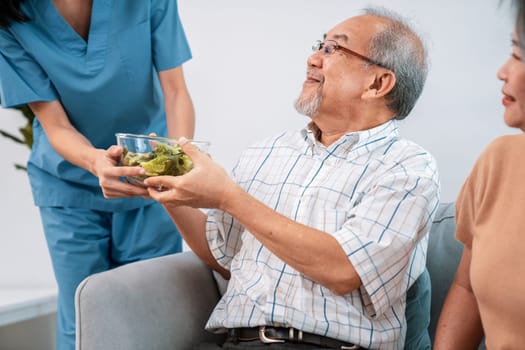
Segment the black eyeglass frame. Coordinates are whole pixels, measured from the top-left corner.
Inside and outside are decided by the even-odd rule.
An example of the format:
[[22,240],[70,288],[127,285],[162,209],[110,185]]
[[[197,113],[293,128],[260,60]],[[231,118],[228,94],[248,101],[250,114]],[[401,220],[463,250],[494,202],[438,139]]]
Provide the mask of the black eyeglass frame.
[[387,69],[390,69],[382,64],[370,58],[356,52],[350,49],[340,45],[334,40],[327,40],[323,41],[319,40],[316,40],[312,46],[312,50],[315,52],[320,50],[324,47],[326,42],[330,42],[334,43],[334,47],[333,45],[334,50],[340,50],[355,57],[367,62],[368,63]]

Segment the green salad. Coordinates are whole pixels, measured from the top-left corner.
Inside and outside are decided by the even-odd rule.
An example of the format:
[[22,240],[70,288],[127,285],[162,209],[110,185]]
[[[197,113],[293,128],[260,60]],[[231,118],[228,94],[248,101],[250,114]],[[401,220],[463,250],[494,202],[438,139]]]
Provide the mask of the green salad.
[[152,151],[147,153],[137,153],[131,152],[126,148],[124,148],[122,161],[122,165],[127,166],[140,166],[145,169],[145,175],[139,178],[143,179],[151,176],[168,175],[176,176],[186,174],[193,166],[191,159],[185,154],[179,145],[175,145],[173,146],[158,142]]

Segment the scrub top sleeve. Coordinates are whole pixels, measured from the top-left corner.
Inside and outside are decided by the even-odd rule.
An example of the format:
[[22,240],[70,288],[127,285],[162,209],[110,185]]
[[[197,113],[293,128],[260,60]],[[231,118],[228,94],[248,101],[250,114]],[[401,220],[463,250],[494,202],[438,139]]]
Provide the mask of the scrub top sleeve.
[[58,99],[58,94],[49,79],[47,75],[31,55],[27,53],[11,34],[6,30],[0,30],[0,97],[3,107],[7,108],[25,104],[37,101],[53,101]]
[[161,71],[177,67],[192,58],[188,42],[181,22],[178,14],[177,1],[173,0],[152,1],[151,23],[152,37],[152,51],[153,61],[157,71]]

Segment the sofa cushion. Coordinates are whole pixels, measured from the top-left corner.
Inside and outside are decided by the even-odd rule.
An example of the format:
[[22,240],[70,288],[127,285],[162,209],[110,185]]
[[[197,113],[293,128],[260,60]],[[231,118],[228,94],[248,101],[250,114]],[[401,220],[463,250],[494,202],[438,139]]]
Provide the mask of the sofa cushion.
[[453,279],[462,254],[462,244],[455,239],[455,208],[454,203],[441,203],[434,218],[429,237],[429,245],[427,257],[427,268],[429,272],[432,286],[431,307],[431,317],[429,329],[430,335],[433,341],[434,335],[441,308]]
[[431,285],[429,273],[426,269],[421,276],[417,279],[407,292],[407,303],[405,312],[407,323],[407,330],[404,350],[431,350],[431,341],[429,335],[428,328],[430,323]]

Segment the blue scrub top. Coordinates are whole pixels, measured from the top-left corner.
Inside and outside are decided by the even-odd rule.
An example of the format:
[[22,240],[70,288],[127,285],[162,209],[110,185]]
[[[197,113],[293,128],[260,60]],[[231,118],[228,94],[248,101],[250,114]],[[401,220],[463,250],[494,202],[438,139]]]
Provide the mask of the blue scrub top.
[[[5,108],[33,102],[60,100],[75,128],[87,138],[95,147],[105,149],[116,143],[115,133],[120,132],[146,134],[152,132],[162,135],[167,135],[166,121],[162,92],[157,72],[177,67],[191,58],[191,52],[179,17],[176,0],[93,0],[91,24],[87,42],[73,30],[58,12],[51,0],[27,0],[21,4],[23,11],[32,19],[28,22],[20,23],[13,22],[9,28],[0,30],[0,97]],[[143,198],[106,200],[103,196],[97,178],[87,171],[73,165],[65,160],[54,151],[36,117],[34,127],[34,144],[28,163],[28,168],[35,204],[39,206],[57,206],[78,207],[105,210],[128,210],[146,204]]]

